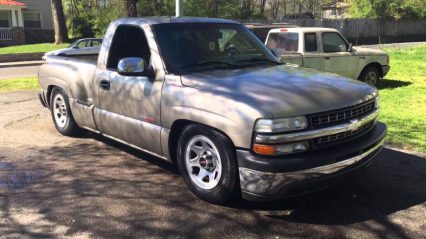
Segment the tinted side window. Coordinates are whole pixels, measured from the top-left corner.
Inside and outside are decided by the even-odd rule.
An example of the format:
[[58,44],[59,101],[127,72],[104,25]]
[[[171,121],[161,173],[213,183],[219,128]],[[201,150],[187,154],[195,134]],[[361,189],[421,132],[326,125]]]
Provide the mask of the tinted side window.
[[268,35],[270,36],[269,37],[267,43],[267,47],[271,49],[275,49],[278,48],[278,33],[272,33]]
[[314,52],[318,51],[317,40],[316,33],[305,33],[304,38],[305,36],[305,52]]
[[322,34],[323,48],[324,52],[346,52],[348,47],[346,43],[339,34],[332,32],[328,32],[330,33],[324,33]]
[[102,41],[100,40],[92,40],[92,45],[90,46],[94,47],[101,46],[102,45]]
[[85,40],[83,40],[77,44],[77,48],[79,48],[79,49],[87,47],[87,42],[89,41]]
[[143,58],[147,64],[150,59],[150,51],[144,31],[140,28],[135,26],[119,26],[116,30],[111,44],[110,49],[107,65],[107,69],[117,69],[118,63],[121,59],[128,57],[136,57]]

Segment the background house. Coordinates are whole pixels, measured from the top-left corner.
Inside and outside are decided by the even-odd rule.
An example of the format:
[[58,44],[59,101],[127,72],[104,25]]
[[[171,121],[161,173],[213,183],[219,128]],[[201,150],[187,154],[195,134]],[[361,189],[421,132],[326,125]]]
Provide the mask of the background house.
[[326,4],[322,6],[323,13],[322,14],[323,18],[335,19],[344,18],[348,17],[347,11],[350,6],[351,6],[350,3],[343,1],[337,1],[335,2],[330,4]]
[[51,2],[50,0],[21,0],[17,1],[11,0],[0,0],[0,46],[16,45],[23,44],[47,42],[52,42],[54,38],[53,23],[52,19]]

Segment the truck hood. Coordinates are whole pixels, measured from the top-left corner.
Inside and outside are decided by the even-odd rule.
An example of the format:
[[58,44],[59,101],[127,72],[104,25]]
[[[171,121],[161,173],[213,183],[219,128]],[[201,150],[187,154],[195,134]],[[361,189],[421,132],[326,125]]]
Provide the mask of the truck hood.
[[246,104],[270,115],[264,117],[286,117],[302,115],[332,110],[346,107],[354,105],[370,99],[376,93],[376,89],[364,83],[332,74],[311,69],[281,65],[282,66],[262,67],[258,67],[234,70],[224,70],[191,74],[182,76],[181,81],[184,86],[190,87],[223,95],[228,99]]
[[358,55],[368,56],[369,55],[373,55],[377,56],[378,55],[383,56],[387,55],[387,53],[379,49],[366,48],[362,47],[353,47],[353,49],[355,49]]

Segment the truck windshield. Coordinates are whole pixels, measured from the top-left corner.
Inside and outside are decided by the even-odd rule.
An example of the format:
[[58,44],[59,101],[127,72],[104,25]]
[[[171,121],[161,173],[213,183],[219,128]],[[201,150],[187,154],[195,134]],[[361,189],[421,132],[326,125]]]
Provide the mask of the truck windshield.
[[168,72],[178,74],[182,74],[192,72],[214,70],[228,68],[239,68],[250,67],[258,65],[276,65],[281,64],[263,44],[248,30],[239,24],[219,23],[168,23],[153,25],[153,31],[159,46],[161,54],[166,65]]

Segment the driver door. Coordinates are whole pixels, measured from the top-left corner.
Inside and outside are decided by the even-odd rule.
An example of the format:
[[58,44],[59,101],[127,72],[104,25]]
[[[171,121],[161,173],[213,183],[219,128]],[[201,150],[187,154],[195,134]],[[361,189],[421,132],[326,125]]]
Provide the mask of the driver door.
[[[151,53],[145,34],[143,29],[138,26],[123,25],[118,27],[115,32],[110,48],[107,64],[107,69],[99,72],[96,82],[98,89],[99,110],[97,110],[101,125],[99,127],[101,132],[106,135],[157,154],[161,154],[160,133],[161,128],[160,123],[160,110],[162,82],[155,79],[147,75],[129,76],[120,75],[117,69],[119,61],[124,58],[131,57],[143,58],[145,62],[149,62]],[[150,64],[146,63],[144,69]]]
[[358,64],[358,56],[353,52],[348,51],[349,49],[349,44],[345,41],[341,35],[336,32],[322,32],[322,51],[323,49],[322,58],[322,70],[334,73],[343,76],[353,78]]

